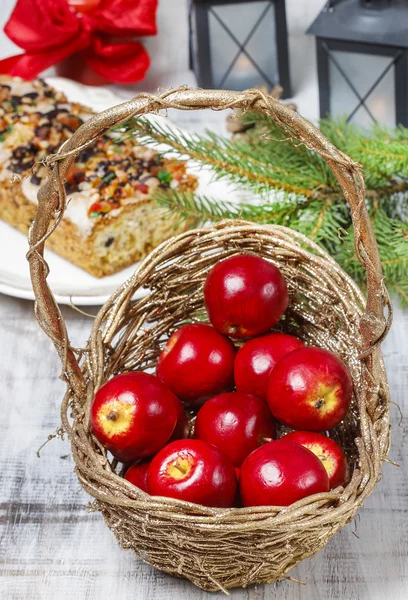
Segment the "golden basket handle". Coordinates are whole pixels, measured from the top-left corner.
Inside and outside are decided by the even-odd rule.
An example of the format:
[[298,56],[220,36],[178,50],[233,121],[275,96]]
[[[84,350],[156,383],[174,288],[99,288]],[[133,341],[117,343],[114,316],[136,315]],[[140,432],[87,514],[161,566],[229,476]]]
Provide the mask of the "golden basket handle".
[[[133,99],[94,116],[80,127],[63,145],[56,154],[48,157],[48,163],[53,165],[50,176],[39,191],[37,213],[29,233],[30,249],[27,256],[36,300],[35,307],[36,316],[41,326],[54,343],[63,364],[63,376],[75,391],[80,392],[84,383],[79,363],[71,347],[62,315],[51,290],[47,284],[48,266],[43,257],[45,241],[56,227],[65,209],[65,198],[64,183],[67,173],[79,151],[91,144],[103,133],[135,116],[168,108],[191,110],[210,108],[218,110],[230,108],[248,109],[269,115],[288,134],[288,138],[295,140],[321,155],[336,176],[350,207],[355,235],[355,249],[358,257],[367,272],[367,305],[360,324],[364,356],[369,360],[379,361],[379,353],[376,348],[385,336],[391,323],[391,307],[388,294],[383,283],[383,277],[378,248],[365,202],[365,186],[361,171],[361,166],[333,146],[318,129],[294,111],[258,90],[251,90],[240,92],[220,90],[196,90],[181,88],[158,95],[140,94]],[[384,316],[384,306],[388,306],[388,316]],[[56,222],[49,228],[54,218]]]

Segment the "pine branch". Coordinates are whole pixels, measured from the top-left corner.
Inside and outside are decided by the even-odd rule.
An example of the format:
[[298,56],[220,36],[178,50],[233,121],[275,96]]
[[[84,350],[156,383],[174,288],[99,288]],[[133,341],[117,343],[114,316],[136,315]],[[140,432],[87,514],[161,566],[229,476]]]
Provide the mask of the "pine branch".
[[[139,119],[132,119],[120,128],[121,139],[129,139],[136,135],[141,144],[148,144],[161,148],[164,143],[168,148],[167,153],[171,152],[181,159],[188,158],[212,166],[216,179],[225,179],[248,187],[258,194],[269,195],[272,189],[280,190],[288,194],[293,194],[307,198],[315,197],[316,189],[322,185],[320,180],[317,186],[310,186],[310,179],[302,175],[297,178],[296,172],[288,173],[286,166],[288,158],[283,157],[283,165],[277,164],[272,160],[262,160],[262,152],[257,158],[244,153],[236,145],[225,138],[208,133],[204,136],[192,135],[187,135],[182,132],[170,130],[158,124]],[[281,143],[288,147],[289,143]],[[296,153],[291,152],[295,158]]]
[[[408,290],[408,224],[389,217],[382,208],[378,208],[372,220],[374,231],[377,241],[385,279],[385,283],[390,290],[394,290],[399,297],[402,305],[408,306],[407,298]],[[354,233],[351,226],[347,233],[344,243],[338,250],[335,257],[341,265],[356,281],[361,282],[365,281],[365,273],[354,252]]]
[[304,219],[309,209],[305,210],[297,229],[312,240],[321,245],[330,253],[334,255],[340,242],[339,232],[349,227],[350,221],[349,211],[346,205],[342,204],[336,204],[328,200],[315,206],[315,211],[308,220]]
[[[205,136],[188,135],[142,119],[132,119],[119,129],[122,139],[128,139],[135,136],[142,142],[162,147],[165,143],[167,151],[183,159],[189,158],[210,165],[218,179],[225,179],[251,188],[255,193],[268,194],[272,188],[310,198],[331,199],[334,193],[338,198],[343,195],[335,177],[323,159],[302,145],[296,146],[288,141],[286,134],[268,116],[255,113],[248,113],[243,116],[257,123],[257,127],[249,131],[247,141],[233,142],[209,132]],[[386,206],[391,195],[408,191],[408,135],[403,135],[404,129],[399,128],[396,133],[390,132],[382,139],[383,130],[373,128],[372,137],[368,137],[355,127],[328,119],[321,122],[322,130],[334,144],[364,166],[368,196],[372,198],[383,197]]]
[[170,190],[162,190],[155,195],[155,199],[162,208],[166,208],[170,215],[177,214],[181,221],[194,221],[201,224],[224,219],[243,219],[262,224],[268,224],[283,225],[294,229],[313,239],[329,251],[333,251],[340,244],[339,230],[348,227],[348,213],[345,207],[341,210],[333,203],[322,203],[321,201],[292,199],[283,201],[267,202],[259,205],[244,203],[234,203],[226,201],[215,200],[207,196]]
[[224,219],[243,219],[263,224],[272,223],[289,226],[288,223],[301,214],[308,201],[302,201],[288,200],[284,203],[278,202],[270,202],[259,205],[215,200],[206,196],[169,189],[156,192],[155,199],[161,207],[167,209],[169,214],[178,214],[181,221],[189,222],[193,220],[197,223],[203,224],[210,221],[218,221]]
[[[317,201],[298,201],[272,202],[256,205],[246,203],[240,204],[212,199],[207,196],[169,190],[156,193],[156,199],[160,206],[167,209],[170,215],[178,214],[181,221],[203,223],[231,218],[243,219],[263,224],[271,223],[288,226],[304,234],[323,246],[356,281],[364,287],[366,275],[354,252],[354,233],[346,206],[334,203]],[[398,294],[402,304],[406,305],[406,294],[408,294],[408,224],[404,230],[399,221],[389,218],[380,207],[372,220],[378,244],[387,286]]]
[[286,166],[291,165],[293,171],[304,178],[315,190],[324,191],[341,191],[334,175],[323,159],[317,154],[312,152],[302,144],[296,145],[289,141],[286,133],[267,115],[249,112],[240,117],[248,124],[257,124],[256,128],[251,129],[246,132],[247,142],[235,142],[245,155],[251,148],[256,154],[261,154],[266,162],[273,164],[277,161]]
[[[395,192],[408,190],[408,129],[400,126],[394,129],[388,129],[375,124],[370,130],[366,131],[347,123],[345,119],[336,120],[329,118],[320,120],[320,128],[329,140],[338,148],[363,165],[367,188],[377,195],[389,194]],[[249,112],[240,117],[247,124],[255,127],[246,134],[255,141],[260,138],[271,138],[272,142],[284,139],[286,135],[267,115]],[[309,168],[322,169],[333,189],[338,189],[337,183],[329,168],[319,156],[313,154],[304,147],[299,146],[298,155]]]
[[[116,131],[118,138],[137,138],[139,142],[153,144],[163,153],[183,159],[190,158],[199,163],[211,166],[216,178],[242,185],[261,195],[261,204],[237,204],[227,201],[216,201],[208,197],[181,193],[175,190],[163,191],[157,195],[157,202],[171,214],[191,223],[214,221],[226,218],[240,218],[260,223],[273,223],[287,226],[301,232],[323,246],[355,280],[364,287],[365,273],[354,252],[351,216],[336,178],[321,157],[304,146],[291,143],[284,132],[267,116],[256,113],[247,113],[241,117],[254,126],[243,139],[231,141],[208,132],[203,136],[191,135],[140,119],[133,119]],[[341,150],[363,165],[367,190],[366,200],[377,239],[387,286],[397,294],[403,304],[408,305],[408,130],[401,127],[391,131],[377,126],[367,133],[342,121],[322,120],[320,127],[325,135]]]
[[[224,147],[228,150],[237,152],[251,159],[259,160],[273,172],[280,172],[285,179],[295,180],[302,188],[307,186],[314,190],[331,187],[336,180],[332,175],[332,180],[326,176],[331,172],[324,161],[317,154],[313,154],[302,145],[296,146],[289,141],[287,137],[282,136],[282,130],[273,121],[269,130],[264,132],[257,129],[248,132],[247,141],[234,140]],[[219,144],[219,138],[212,133],[206,133],[214,143]]]

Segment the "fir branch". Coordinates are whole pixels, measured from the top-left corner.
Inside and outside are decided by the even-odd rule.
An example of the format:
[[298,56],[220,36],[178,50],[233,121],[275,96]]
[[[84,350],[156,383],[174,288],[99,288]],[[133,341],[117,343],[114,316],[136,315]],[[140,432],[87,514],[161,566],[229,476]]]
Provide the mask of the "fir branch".
[[247,153],[250,147],[254,152],[263,156],[265,161],[271,164],[281,163],[287,168],[290,164],[297,175],[301,174],[307,183],[312,182],[312,187],[316,190],[324,190],[329,191],[340,190],[337,180],[331,170],[320,155],[312,152],[302,144],[293,144],[288,138],[286,133],[267,115],[249,112],[240,117],[248,124],[257,124],[256,128],[251,129],[246,132],[247,142],[236,142],[243,153]]
[[288,176],[285,169],[274,166],[273,162],[267,162],[242,154],[235,144],[226,139],[209,133],[205,136],[187,135],[179,131],[173,131],[158,124],[139,119],[132,119],[121,127],[121,139],[128,139],[136,135],[140,143],[161,147],[164,143],[168,147],[167,154],[175,152],[178,158],[183,159],[187,157],[195,161],[201,162],[212,167],[217,179],[225,179],[248,187],[258,194],[270,194],[271,189],[281,190],[288,194],[295,194],[309,198],[314,197],[315,191],[303,177],[301,186],[292,176]]
[[313,229],[310,233],[309,237],[313,240],[315,239],[321,230],[324,222],[327,211],[331,203],[327,199],[323,204],[315,225]]
[[[390,129],[376,125],[366,131],[347,123],[345,119],[336,119],[329,118],[320,120],[320,129],[335,146],[363,165],[367,189],[379,195],[408,190],[408,129],[400,126],[394,129]],[[248,132],[249,138],[271,139],[273,147],[280,148],[275,142],[284,138],[285,134],[279,128],[273,120],[263,114],[248,112],[241,117],[243,121],[256,127]],[[297,149],[299,157],[307,167],[319,170],[326,176],[328,185],[334,189],[338,189],[338,185],[333,175],[321,157],[311,152],[300,145]]]
[[[172,189],[158,192],[155,197],[160,206],[173,215],[177,213],[181,221],[200,223],[225,219],[242,219],[263,224],[271,223],[290,227],[313,239],[334,256],[339,263],[358,283],[364,287],[366,275],[354,252],[354,232],[346,205],[331,202],[287,200],[283,202],[270,202],[258,205],[248,204],[240,204],[212,199],[207,196],[183,192]],[[398,293],[401,303],[408,306],[406,299],[408,292],[408,224],[404,230],[399,221],[388,217],[380,207],[373,218],[373,224],[383,265],[384,274],[388,287]],[[339,231],[345,232],[341,237]]]
[[203,224],[210,221],[218,221],[224,219],[242,219],[264,224],[272,223],[289,226],[288,223],[298,216],[299,219],[304,207],[308,204],[307,200],[302,201],[288,200],[283,203],[279,202],[270,202],[259,205],[244,203],[236,203],[212,199],[204,195],[194,194],[190,192],[182,192],[172,189],[158,191],[155,195],[156,202],[170,214],[178,214],[181,219],[189,222],[193,220],[197,223]]
[[[353,241],[354,236],[350,213],[337,180],[323,159],[303,145],[295,145],[288,140],[287,133],[281,129],[266,115],[248,112],[241,117],[253,126],[242,139],[232,141],[208,132],[203,136],[191,135],[140,119],[133,119],[116,131],[119,138],[137,138],[140,142],[153,144],[168,155],[183,159],[190,158],[199,163],[211,166],[216,178],[243,185],[265,198],[261,204],[237,204],[171,190],[160,192],[157,197],[159,204],[172,214],[191,223],[214,221],[226,218],[240,218],[260,223],[273,223],[288,226],[306,235],[324,247],[354,279],[364,287],[365,271],[355,256]],[[341,150],[362,164],[367,188],[366,202],[370,212],[388,287],[396,293],[403,304],[408,305],[408,129],[401,127],[391,130],[375,126],[367,133],[341,120],[324,119],[320,125],[323,133]]]
[[[408,306],[406,296],[408,292],[408,224],[389,217],[382,208],[378,208],[372,219],[374,232],[376,237],[380,254],[386,286],[395,291],[399,297],[402,305]],[[356,281],[361,282],[365,281],[365,273],[354,252],[354,233],[352,227],[350,227],[344,244],[339,247],[335,257],[341,265]]]
[[297,220],[292,219],[291,227],[300,232],[325,248],[330,254],[335,255],[341,242],[339,232],[348,228],[350,224],[350,216],[347,206],[343,203],[332,202],[328,200],[323,202],[317,200],[312,202],[300,212]]
[[[302,145],[296,146],[289,141],[285,133],[266,114],[248,113],[244,116],[260,125],[248,132],[247,141],[231,141],[208,131],[204,136],[186,134],[143,119],[132,119],[119,129],[122,140],[137,136],[140,142],[167,148],[164,153],[171,153],[182,159],[189,158],[212,167],[218,179],[225,179],[249,187],[256,193],[269,194],[271,188],[310,198],[330,199],[332,195],[343,196],[335,176],[322,158]],[[390,131],[382,138],[384,131],[374,127],[371,137],[344,122],[327,119],[321,122],[321,129],[334,144],[364,166],[368,196],[389,198],[394,193],[402,193],[408,190],[408,136],[404,137],[400,128],[394,136]]]

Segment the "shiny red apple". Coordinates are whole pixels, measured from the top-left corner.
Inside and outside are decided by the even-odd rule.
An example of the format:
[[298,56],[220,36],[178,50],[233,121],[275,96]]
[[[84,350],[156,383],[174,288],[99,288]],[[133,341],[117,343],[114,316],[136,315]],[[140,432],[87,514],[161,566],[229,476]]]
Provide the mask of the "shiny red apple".
[[230,392],[215,397],[207,401],[198,412],[195,423],[195,437],[214,445],[227,456],[235,467],[239,467],[247,456],[254,450],[263,444],[275,438],[276,428],[271,414],[266,403],[255,396],[238,392]]
[[253,452],[248,456],[242,465],[240,473],[240,484],[241,498],[244,506],[287,506],[310,495],[329,491],[330,487],[328,475],[321,461],[308,449],[298,444],[281,439],[264,445]]
[[346,366],[337,356],[325,349],[312,347],[304,347],[293,351],[282,358],[271,372],[268,381],[267,398],[272,414],[279,420],[293,428],[314,431],[323,431],[333,428],[345,417],[351,401],[353,386],[350,374]]
[[327,472],[329,479],[331,489],[345,484],[348,478],[349,469],[346,457],[340,446],[332,439],[322,434],[309,431],[294,431],[283,437],[282,440],[297,443],[305,447],[314,453],[321,461]]
[[169,444],[154,457],[148,471],[148,488],[151,495],[156,496],[165,496],[211,507],[230,507],[234,504],[237,488],[237,481],[234,467],[228,459],[215,447],[201,440],[187,439],[173,442]]
[[91,424],[93,433],[103,446],[109,450],[119,461],[128,462],[154,454],[167,443],[175,428],[180,411],[180,401],[162,382],[152,375],[136,371],[116,376],[103,385],[95,395],[91,408]]
[[126,472],[124,476],[125,479],[143,491],[148,493],[147,475],[150,461],[146,461],[142,462],[138,462],[130,466]]
[[230,257],[215,264],[210,271],[205,282],[204,291],[205,305],[212,325],[221,333],[234,338],[244,339],[264,333],[271,329],[279,320],[288,306],[288,296],[286,282],[279,269],[268,261],[258,256],[247,254],[243,254]]
[[266,335],[254,338],[244,343],[237,353],[234,365],[234,377],[237,391],[255,395],[266,401],[267,384],[270,372],[282,357],[296,349],[305,346],[299,339],[284,333],[274,332]]
[[233,370],[235,355],[235,349],[230,340],[220,334],[212,326],[205,324],[197,323],[185,325],[172,334],[158,359],[156,371],[158,377],[182,400],[191,405],[198,405],[210,397],[233,388]]

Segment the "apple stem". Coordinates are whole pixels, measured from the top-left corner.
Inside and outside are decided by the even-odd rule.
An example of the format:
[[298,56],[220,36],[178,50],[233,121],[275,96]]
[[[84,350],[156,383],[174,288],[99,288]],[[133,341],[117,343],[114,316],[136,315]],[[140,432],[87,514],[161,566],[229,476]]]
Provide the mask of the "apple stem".
[[177,460],[173,463],[173,464],[175,468],[177,468],[178,471],[184,475],[186,472],[185,468],[184,470],[183,468]]
[[265,437],[261,438],[261,440],[262,442],[267,443],[273,441],[273,438],[268,437]]
[[107,415],[107,419],[114,421],[117,419],[117,416],[115,412],[112,412]]

